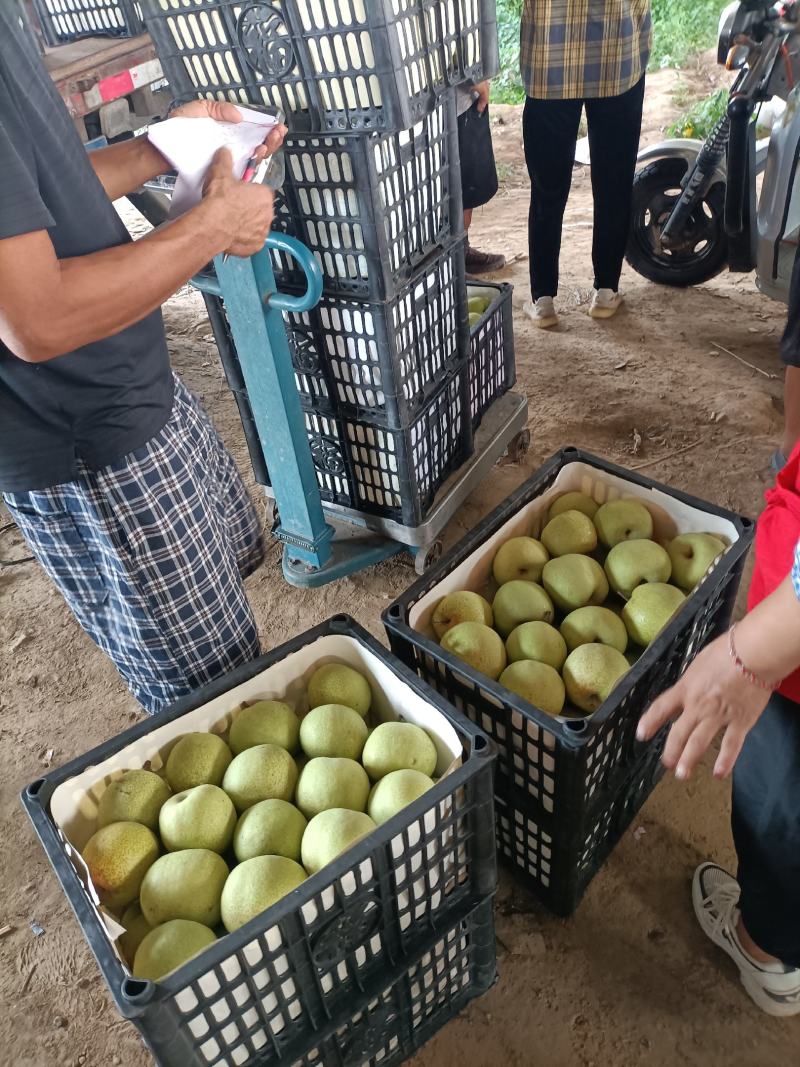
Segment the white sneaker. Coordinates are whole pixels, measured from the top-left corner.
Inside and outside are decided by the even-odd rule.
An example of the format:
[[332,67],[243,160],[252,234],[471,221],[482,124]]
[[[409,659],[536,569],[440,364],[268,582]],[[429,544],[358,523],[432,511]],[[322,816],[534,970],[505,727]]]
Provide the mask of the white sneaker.
[[607,288],[602,288],[598,290],[594,290],[590,310],[590,315],[594,318],[601,319],[605,319],[613,317],[619,309],[623,302],[623,298],[619,291],[615,291]]
[[549,328],[558,324],[558,316],[555,310],[553,297],[549,296],[543,296],[534,301],[526,301],[523,307],[525,313],[538,328]]
[[705,862],[696,869],[693,880],[692,896],[695,913],[703,932],[731,958],[738,968],[743,986],[757,1006],[769,1015],[784,1017],[800,1014],[800,970],[780,963],[770,964],[759,963],[744,950],[736,932],[739,916],[738,904],[740,893],[739,883],[722,868],[710,862]]

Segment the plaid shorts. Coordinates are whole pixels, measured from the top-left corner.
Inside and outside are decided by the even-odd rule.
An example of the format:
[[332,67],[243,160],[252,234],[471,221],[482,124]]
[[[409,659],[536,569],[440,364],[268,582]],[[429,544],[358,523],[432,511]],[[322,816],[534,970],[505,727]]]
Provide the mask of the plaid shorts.
[[83,628],[112,660],[137,700],[151,714],[183,695],[260,654],[256,624],[242,582],[264,559],[259,520],[235,464],[199,403],[176,376],[172,414],[163,429],[144,446],[111,465],[94,472],[81,465],[78,479],[46,490],[5,494],[4,501],[36,558],[56,584]]

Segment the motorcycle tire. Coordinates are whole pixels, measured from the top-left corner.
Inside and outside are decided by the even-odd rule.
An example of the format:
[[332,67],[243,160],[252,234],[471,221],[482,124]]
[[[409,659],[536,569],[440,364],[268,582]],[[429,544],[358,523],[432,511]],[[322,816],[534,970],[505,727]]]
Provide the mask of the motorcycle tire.
[[631,267],[644,277],[656,283],[678,287],[686,287],[701,284],[721,272],[727,263],[728,247],[724,229],[725,187],[720,181],[709,189],[701,202],[696,205],[688,220],[683,246],[669,250],[662,248],[657,234],[668,218],[681,192],[681,184],[688,165],[684,159],[664,158],[651,163],[636,174],[633,185],[631,224],[625,257]]

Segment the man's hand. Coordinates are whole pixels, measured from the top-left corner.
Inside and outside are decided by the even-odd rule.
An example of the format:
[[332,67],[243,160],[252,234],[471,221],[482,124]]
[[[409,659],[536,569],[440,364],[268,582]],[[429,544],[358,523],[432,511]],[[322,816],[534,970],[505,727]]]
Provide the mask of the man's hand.
[[490,83],[488,80],[477,84],[474,87],[473,92],[477,94],[477,107],[478,113],[482,115],[489,106],[490,88]]
[[203,194],[203,202],[212,214],[213,224],[219,227],[225,243],[223,249],[226,253],[241,257],[247,257],[260,251],[269,232],[274,215],[273,205],[274,197],[273,190],[264,185],[244,182],[234,177],[232,157],[228,148],[221,148],[216,152],[205,178]]
[[687,779],[718,733],[723,733],[720,751],[714,766],[714,777],[724,778],[730,774],[746,737],[766,706],[771,693],[747,680],[735,667],[729,653],[729,636],[725,634],[712,643],[697,656],[678,683],[659,697],[641,719],[637,731],[637,738],[642,741],[648,740],[671,719],[676,719],[669,733],[662,760],[667,769],[675,769],[676,778]]
[[[170,113],[169,117],[196,118],[211,118],[217,121],[236,123],[242,121],[242,116],[237,106],[229,102],[202,99],[189,102],[176,108]],[[271,128],[264,141],[254,152],[254,158],[259,162],[273,154],[281,148],[288,128],[283,125],[278,125]]]

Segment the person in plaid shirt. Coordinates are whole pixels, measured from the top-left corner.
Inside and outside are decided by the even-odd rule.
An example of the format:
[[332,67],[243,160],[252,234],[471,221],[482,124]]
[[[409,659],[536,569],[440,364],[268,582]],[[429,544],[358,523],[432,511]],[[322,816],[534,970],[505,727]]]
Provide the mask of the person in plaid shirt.
[[[272,191],[234,179],[230,154],[221,149],[208,171],[201,205],[133,243],[111,202],[170,168],[144,136],[87,154],[21,20],[16,3],[0,2],[0,372],[0,494],[22,534],[87,633],[109,655],[136,698],[150,713],[260,653],[257,628],[242,581],[263,559],[259,520],[234,464],[204,411],[170,368],[160,305],[218,253],[247,256],[262,248],[273,217]],[[182,116],[240,121],[234,105],[196,101],[178,110]],[[259,154],[278,149],[286,130],[279,126]]]
[[645,75],[651,43],[650,0],[525,0],[521,25],[521,73],[527,96],[523,118],[525,155],[531,182],[529,229],[531,299],[524,308],[536,325],[545,328],[558,324],[554,301],[558,288],[558,268],[563,217],[569,193],[581,112],[586,108],[594,202],[593,254],[594,290],[590,314],[597,319],[613,317],[622,302],[618,287],[629,227],[631,193],[641,126]]

